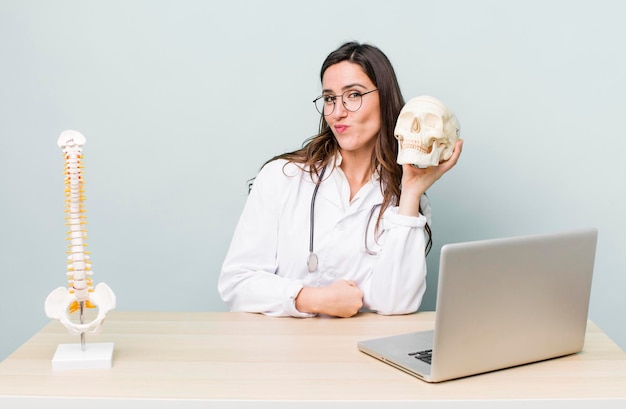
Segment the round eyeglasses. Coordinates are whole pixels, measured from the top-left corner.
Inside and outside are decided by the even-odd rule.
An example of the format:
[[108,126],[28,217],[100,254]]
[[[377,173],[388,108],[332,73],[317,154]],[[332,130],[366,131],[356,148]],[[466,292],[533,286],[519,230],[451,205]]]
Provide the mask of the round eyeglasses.
[[341,98],[343,105],[347,111],[354,112],[359,110],[362,104],[362,97],[375,91],[378,89],[374,89],[369,91],[363,92],[364,93],[354,90],[345,91],[342,95],[323,95],[318,97],[313,101],[318,112],[325,116],[331,115],[334,111],[337,98]]

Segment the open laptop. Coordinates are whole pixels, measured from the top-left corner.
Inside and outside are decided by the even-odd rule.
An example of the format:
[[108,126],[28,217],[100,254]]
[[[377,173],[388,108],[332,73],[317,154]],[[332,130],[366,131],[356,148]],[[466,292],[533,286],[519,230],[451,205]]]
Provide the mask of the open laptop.
[[597,240],[597,229],[590,228],[551,234],[515,237],[444,245],[441,250],[434,330],[361,341],[358,345],[359,350],[397,368],[428,382],[439,382],[511,367],[580,352],[584,343]]

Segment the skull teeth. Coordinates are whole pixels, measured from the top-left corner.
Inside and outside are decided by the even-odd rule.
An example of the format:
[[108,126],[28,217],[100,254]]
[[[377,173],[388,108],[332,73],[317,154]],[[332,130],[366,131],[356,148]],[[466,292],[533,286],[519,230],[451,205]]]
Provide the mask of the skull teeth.
[[401,149],[410,149],[418,151],[425,154],[430,154],[432,151],[433,147],[432,145],[428,146],[424,146],[418,143],[420,142],[413,140],[402,140],[401,139],[400,144]]

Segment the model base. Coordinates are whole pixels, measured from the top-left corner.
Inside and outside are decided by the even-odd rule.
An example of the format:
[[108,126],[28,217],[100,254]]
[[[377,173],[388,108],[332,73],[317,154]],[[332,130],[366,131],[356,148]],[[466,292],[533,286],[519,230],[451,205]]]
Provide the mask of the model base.
[[114,343],[86,343],[84,352],[81,348],[81,344],[59,344],[52,361],[52,370],[58,370],[87,369],[104,369],[112,367],[112,363]]

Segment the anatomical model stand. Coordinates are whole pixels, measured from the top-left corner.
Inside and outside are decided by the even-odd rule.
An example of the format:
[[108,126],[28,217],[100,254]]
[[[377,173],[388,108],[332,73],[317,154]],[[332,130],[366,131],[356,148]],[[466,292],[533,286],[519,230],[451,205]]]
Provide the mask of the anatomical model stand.
[[[107,312],[115,307],[116,299],[111,289],[104,283],[98,284],[94,289],[92,279],[91,263],[86,246],[86,221],[84,201],[83,156],[82,147],[85,143],[85,138],[80,132],[68,130],[61,133],[57,145],[63,149],[65,161],[65,199],[66,224],[69,228],[67,235],[68,244],[67,273],[68,286],[58,288],[51,292],[45,302],[45,312],[49,318],[59,320],[71,334],[80,335],[81,344],[62,344],[58,346],[52,365],[54,369],[110,368],[112,364],[113,343],[93,343],[88,346],[85,340],[86,333],[97,333],[100,329]],[[98,309],[97,317],[90,322],[85,322],[87,309]],[[73,320],[71,315],[79,311],[79,321]]]

